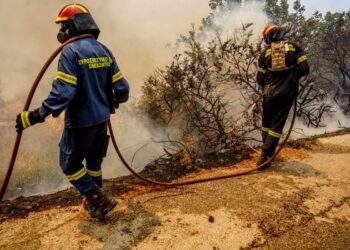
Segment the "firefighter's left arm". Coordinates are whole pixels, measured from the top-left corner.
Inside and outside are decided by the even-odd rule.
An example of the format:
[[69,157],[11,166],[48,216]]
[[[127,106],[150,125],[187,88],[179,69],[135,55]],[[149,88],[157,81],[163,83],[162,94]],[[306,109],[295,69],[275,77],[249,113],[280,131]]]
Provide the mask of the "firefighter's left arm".
[[266,67],[264,61],[264,54],[266,53],[262,53],[259,57],[258,61],[257,78],[257,80],[258,84],[262,87],[264,86],[265,82]]
[[129,84],[121,72],[118,66],[114,57],[113,56],[112,67],[112,87],[114,94],[114,101],[117,107],[120,103],[123,103],[127,101],[129,97]]
[[56,77],[52,84],[52,88],[50,93],[46,100],[43,101],[42,105],[39,109],[40,115],[44,118],[50,114],[56,117],[65,109],[75,96],[77,89],[77,77],[78,67],[77,60],[76,56],[69,46],[66,46],[62,51],[58,64],[58,69]]
[[297,69],[298,78],[300,78],[309,74],[310,69],[309,66],[307,59],[307,57],[303,50],[298,46],[295,46],[296,48],[297,61],[297,65],[296,69]]

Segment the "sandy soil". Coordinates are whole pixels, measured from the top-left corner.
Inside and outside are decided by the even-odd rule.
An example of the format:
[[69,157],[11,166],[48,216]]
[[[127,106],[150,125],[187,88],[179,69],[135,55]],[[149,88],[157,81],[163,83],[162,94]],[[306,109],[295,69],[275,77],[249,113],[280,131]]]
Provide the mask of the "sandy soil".
[[[271,169],[261,172],[235,178],[170,189],[157,189],[153,188],[135,189],[115,197],[119,202],[118,207],[109,215],[106,224],[91,220],[79,205],[64,205],[38,212],[32,212],[24,219],[12,218],[3,220],[0,225],[0,249],[160,249],[350,249],[350,134],[318,139],[317,144],[307,151],[303,149],[286,149]],[[188,175],[181,179],[187,179],[200,176],[213,176],[223,174],[252,166],[256,158],[231,167],[219,168]]]

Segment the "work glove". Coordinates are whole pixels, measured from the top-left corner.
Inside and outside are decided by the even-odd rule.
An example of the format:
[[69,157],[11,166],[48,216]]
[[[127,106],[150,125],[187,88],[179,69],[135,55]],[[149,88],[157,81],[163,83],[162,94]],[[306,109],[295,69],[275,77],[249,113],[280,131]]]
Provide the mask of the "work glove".
[[24,111],[18,114],[16,120],[16,130],[17,132],[21,132],[25,129],[37,123],[41,123],[44,122],[44,118],[41,117],[39,113],[39,109],[36,109],[32,111]]

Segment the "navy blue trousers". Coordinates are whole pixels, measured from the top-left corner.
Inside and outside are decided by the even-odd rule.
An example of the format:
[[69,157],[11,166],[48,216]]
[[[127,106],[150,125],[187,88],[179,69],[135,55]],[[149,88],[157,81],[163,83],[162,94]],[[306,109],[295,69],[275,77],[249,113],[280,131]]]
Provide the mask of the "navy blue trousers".
[[[60,143],[60,165],[68,180],[78,189],[81,194],[85,194],[91,191],[92,186],[96,184],[102,188],[102,173],[101,166],[103,159],[106,155],[109,141],[109,136],[107,133],[107,122],[105,122],[94,126],[85,128],[75,128],[71,129],[67,128],[64,129]],[[82,163],[85,159],[86,166]]]

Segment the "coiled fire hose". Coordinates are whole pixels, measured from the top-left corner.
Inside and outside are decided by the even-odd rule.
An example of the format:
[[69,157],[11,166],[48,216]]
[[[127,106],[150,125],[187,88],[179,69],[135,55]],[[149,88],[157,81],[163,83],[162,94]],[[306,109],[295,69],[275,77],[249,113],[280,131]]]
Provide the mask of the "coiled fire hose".
[[[294,125],[296,115],[297,105],[296,98],[294,101],[294,107],[292,119],[290,127],[287,134],[285,138],[276,152],[273,156],[259,166],[246,170],[230,174],[220,176],[201,179],[185,181],[181,182],[167,183],[155,181],[144,177],[137,173],[128,163],[125,159],[118,146],[115,138],[110,120],[108,121],[108,125],[111,139],[114,147],[120,159],[126,168],[136,177],[146,182],[157,185],[172,187],[191,184],[204,182],[228,178],[247,174],[262,168],[273,161],[283,148],[286,144],[291,133]],[[72,38],[68,40],[56,49],[46,62],[35,79],[28,95],[24,106],[23,111],[28,111],[33,97],[36,90],[38,86],[40,81],[48,68],[57,55],[60,53],[64,46],[70,43],[83,38],[92,37],[92,35],[88,34],[84,34]],[[22,132],[18,132],[16,137],[7,171],[0,192],[0,201],[2,201],[4,195],[11,177],[18,151],[22,136]]]

